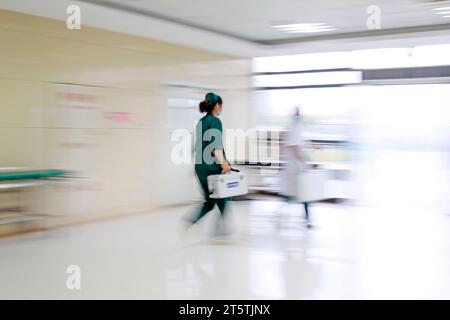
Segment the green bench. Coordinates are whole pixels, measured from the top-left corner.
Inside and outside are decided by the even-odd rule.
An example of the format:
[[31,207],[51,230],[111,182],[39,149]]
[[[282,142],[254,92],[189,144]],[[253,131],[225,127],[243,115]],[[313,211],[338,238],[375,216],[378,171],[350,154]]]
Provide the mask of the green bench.
[[57,177],[61,177],[67,174],[65,171],[57,170],[33,170],[29,171],[12,171],[0,172],[0,181],[10,181],[25,180],[44,179]]
[[68,172],[60,170],[49,169],[43,170],[36,170],[21,168],[0,168],[0,193],[3,194],[8,193],[17,194],[17,206],[0,208],[0,212],[5,212],[14,213],[13,217],[3,215],[0,219],[0,225],[20,222],[32,220],[46,216],[31,213],[27,213],[27,207],[21,203],[22,194],[28,189],[41,186],[50,179],[59,178],[63,178],[68,176]]

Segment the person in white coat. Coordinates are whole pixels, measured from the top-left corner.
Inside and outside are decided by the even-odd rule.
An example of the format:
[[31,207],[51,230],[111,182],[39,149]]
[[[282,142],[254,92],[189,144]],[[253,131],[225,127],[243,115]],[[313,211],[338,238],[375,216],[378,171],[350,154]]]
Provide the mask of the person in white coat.
[[[307,168],[307,156],[305,148],[308,142],[304,138],[302,124],[301,125],[302,120],[299,108],[296,106],[293,118],[287,129],[287,135],[284,142],[283,148],[285,160],[285,165],[281,173],[280,186],[281,195],[288,204],[296,201],[299,192],[298,187],[299,174]],[[308,228],[312,227],[309,214],[309,204],[305,201],[303,204],[305,212],[306,223]]]

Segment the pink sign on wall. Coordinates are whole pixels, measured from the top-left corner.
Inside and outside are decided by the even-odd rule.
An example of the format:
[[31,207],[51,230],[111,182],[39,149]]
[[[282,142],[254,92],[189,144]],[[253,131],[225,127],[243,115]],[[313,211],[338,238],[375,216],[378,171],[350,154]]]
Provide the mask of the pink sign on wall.
[[104,117],[114,122],[121,123],[133,123],[137,122],[137,116],[135,113],[125,112],[106,112],[108,113],[104,113]]

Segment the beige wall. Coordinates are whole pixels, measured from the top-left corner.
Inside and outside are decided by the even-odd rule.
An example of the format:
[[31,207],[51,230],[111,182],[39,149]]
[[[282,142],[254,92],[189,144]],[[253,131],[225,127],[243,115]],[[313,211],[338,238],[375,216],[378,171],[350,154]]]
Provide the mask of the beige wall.
[[216,88],[226,102],[224,126],[228,128],[247,128],[248,118],[250,62],[203,51],[87,28],[77,31],[68,31],[63,22],[0,11],[0,88],[1,106],[0,129],[0,167],[28,167],[57,168],[76,171],[77,179],[52,184],[36,198],[36,206],[47,213],[69,216],[91,216],[123,214],[150,210],[161,205],[184,203],[196,196],[193,166],[174,166],[170,160],[170,132],[168,128],[167,95],[163,84],[173,82],[195,83]]

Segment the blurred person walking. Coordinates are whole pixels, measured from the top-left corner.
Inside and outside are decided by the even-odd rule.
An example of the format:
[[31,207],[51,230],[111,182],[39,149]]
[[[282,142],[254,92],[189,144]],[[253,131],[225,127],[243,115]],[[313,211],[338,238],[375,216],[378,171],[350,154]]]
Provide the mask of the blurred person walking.
[[[287,135],[285,138],[283,147],[285,159],[286,161],[281,173],[281,183],[280,188],[283,199],[287,205],[297,201],[299,190],[299,176],[307,167],[307,156],[305,148],[307,143],[303,136],[302,119],[299,107],[296,106],[292,120],[287,129]],[[309,211],[310,207],[308,202],[303,202],[304,209],[307,228],[311,228],[312,226],[310,219]],[[280,224],[282,217],[280,214]]]
[[219,219],[216,226],[215,235],[222,235],[226,233],[223,227],[228,198],[220,198],[216,199],[210,198],[207,180],[208,176],[231,172],[231,168],[226,159],[223,143],[222,123],[218,116],[222,113],[223,107],[223,101],[221,97],[211,92],[206,95],[204,100],[199,103],[199,109],[201,113],[206,113],[206,115],[200,119],[196,126],[195,153],[195,173],[199,181],[204,197],[204,203],[194,217],[190,218],[184,218],[184,222],[183,231],[187,231],[188,228],[195,224],[201,219],[217,205],[223,219]]

